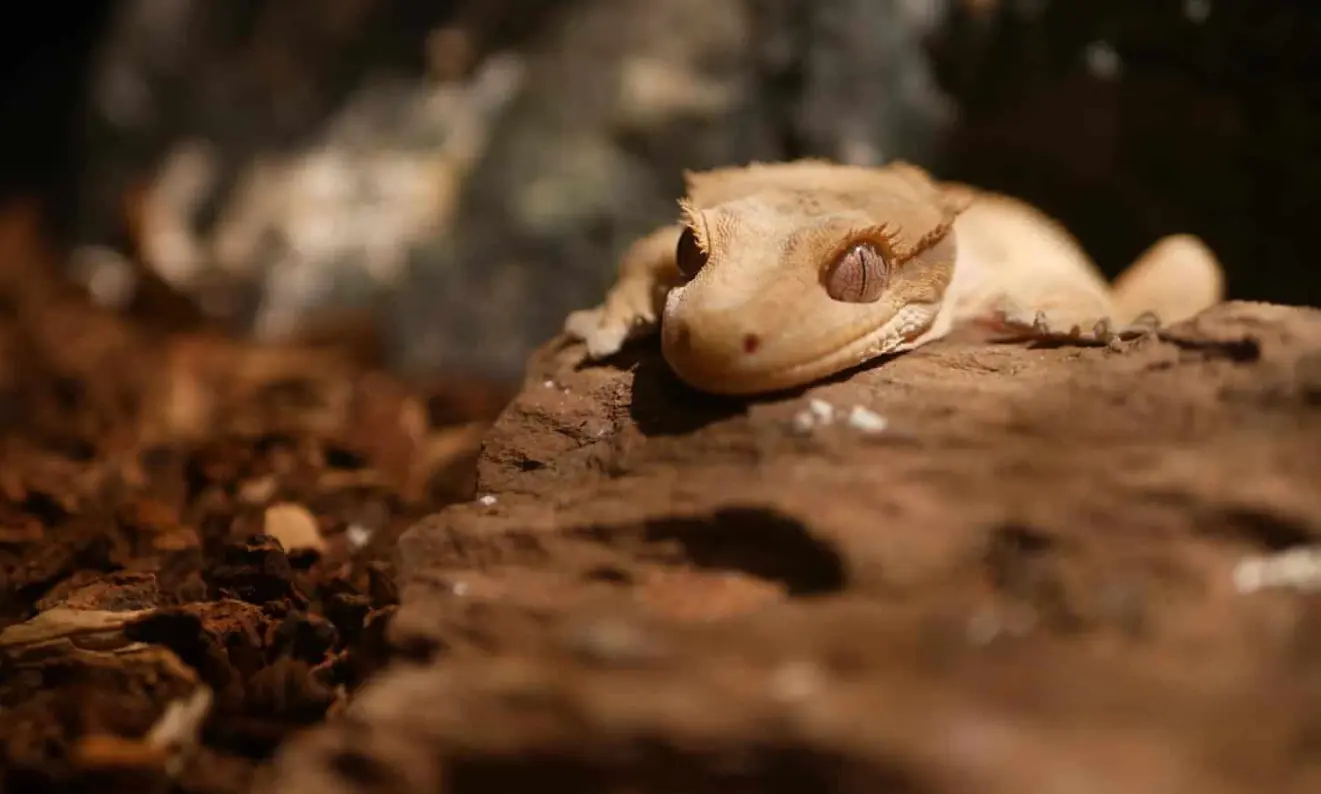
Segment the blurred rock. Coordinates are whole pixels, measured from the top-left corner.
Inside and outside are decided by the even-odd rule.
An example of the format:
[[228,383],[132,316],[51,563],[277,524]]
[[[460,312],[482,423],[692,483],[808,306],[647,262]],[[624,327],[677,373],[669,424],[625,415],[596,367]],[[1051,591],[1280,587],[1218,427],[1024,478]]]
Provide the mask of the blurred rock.
[[[195,301],[207,316],[267,339],[285,338],[345,307],[373,312],[387,325],[395,362],[411,372],[458,371],[515,378],[530,350],[555,331],[567,312],[599,298],[625,245],[672,213],[684,169],[811,154],[863,162],[928,153],[945,109],[926,74],[919,39],[939,15],[911,3],[765,1],[714,4],[690,0],[580,0],[570,3],[444,3],[427,7],[402,0],[335,0],[327,9],[288,0],[220,6],[129,0],[109,34],[97,79],[91,131],[105,157],[89,182],[82,228],[86,243],[112,242],[120,213],[129,217],[131,245],[152,274]],[[106,292],[106,270],[79,270],[90,286]],[[387,57],[379,51],[382,40],[398,45]]]

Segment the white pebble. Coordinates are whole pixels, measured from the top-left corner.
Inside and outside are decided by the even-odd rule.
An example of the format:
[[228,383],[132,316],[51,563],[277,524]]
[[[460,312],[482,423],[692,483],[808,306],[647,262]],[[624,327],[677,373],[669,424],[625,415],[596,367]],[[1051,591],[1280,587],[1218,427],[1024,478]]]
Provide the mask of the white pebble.
[[805,410],[797,413],[792,420],[792,428],[796,433],[805,435],[810,433],[816,425],[816,420],[810,412]]
[[809,400],[809,409],[813,416],[822,424],[828,424],[834,420],[834,407],[829,403],[823,400],[816,398]]
[[849,413],[847,421],[852,428],[864,433],[881,433],[888,427],[888,420],[884,417],[871,410],[860,405],[854,405]]
[[1247,558],[1240,561],[1234,569],[1233,580],[1235,587],[1240,593],[1249,593],[1268,588],[1287,588],[1305,592],[1321,591],[1321,546],[1289,550],[1268,556]]
[[355,549],[360,549],[365,546],[370,540],[372,536],[372,530],[360,524],[355,523],[348,526],[346,530],[346,538],[349,545]]
[[482,496],[476,501],[483,506],[488,507],[495,505],[498,501],[495,496],[488,494]]
[[1241,593],[1248,593],[1257,591],[1262,588],[1264,579],[1263,562],[1258,559],[1243,559],[1236,565],[1232,575],[1235,589]]
[[814,397],[809,402],[807,407],[794,415],[792,422],[792,427],[795,432],[801,434],[808,434],[817,427],[831,424],[835,417],[835,409],[830,403]]

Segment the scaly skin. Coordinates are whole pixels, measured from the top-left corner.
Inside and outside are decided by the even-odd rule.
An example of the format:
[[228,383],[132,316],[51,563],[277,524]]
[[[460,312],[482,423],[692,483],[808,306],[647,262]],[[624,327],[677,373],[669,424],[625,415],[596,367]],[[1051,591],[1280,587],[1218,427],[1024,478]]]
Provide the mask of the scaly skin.
[[[1024,339],[1062,339],[1084,344],[1107,344],[1186,318],[1224,299],[1220,263],[1199,239],[1184,234],[1162,238],[1110,286],[1065,229],[1025,203],[958,184],[936,182],[922,169],[900,162],[872,169],[807,160],[687,173],[688,195],[681,202],[681,222],[659,229],[636,243],[623,257],[618,280],[599,307],[573,312],[564,323],[567,336],[585,341],[589,360],[610,357],[629,339],[660,333],[663,358],[680,378],[701,391],[744,396],[802,386],[883,355],[909,350],[943,336],[963,323],[975,323]],[[858,244],[873,252],[844,271],[840,256]],[[695,246],[685,275],[680,238],[687,229]],[[869,291],[841,299],[831,291],[859,289],[870,284]],[[858,279],[859,262],[883,265]],[[835,267],[855,278],[830,277]]]

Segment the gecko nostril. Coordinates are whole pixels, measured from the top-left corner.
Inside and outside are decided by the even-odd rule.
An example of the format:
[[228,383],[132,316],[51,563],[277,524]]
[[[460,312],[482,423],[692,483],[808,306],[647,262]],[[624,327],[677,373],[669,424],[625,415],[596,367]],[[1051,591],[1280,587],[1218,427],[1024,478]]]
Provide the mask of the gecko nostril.
[[758,335],[750,333],[744,336],[742,345],[744,353],[750,355],[756,352],[760,348],[761,341]]

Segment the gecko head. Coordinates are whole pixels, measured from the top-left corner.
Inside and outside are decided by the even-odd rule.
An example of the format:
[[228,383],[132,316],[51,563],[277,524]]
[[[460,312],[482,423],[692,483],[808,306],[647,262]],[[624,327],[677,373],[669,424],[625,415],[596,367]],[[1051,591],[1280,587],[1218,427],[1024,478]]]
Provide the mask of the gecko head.
[[780,391],[823,378],[903,347],[931,329],[953,272],[956,249],[953,221],[960,210],[923,171],[900,162],[881,169],[803,161],[689,175],[689,196],[681,203],[684,227],[675,254],[685,282],[669,291],[662,320],[662,353],[677,376],[699,390],[729,395]]

